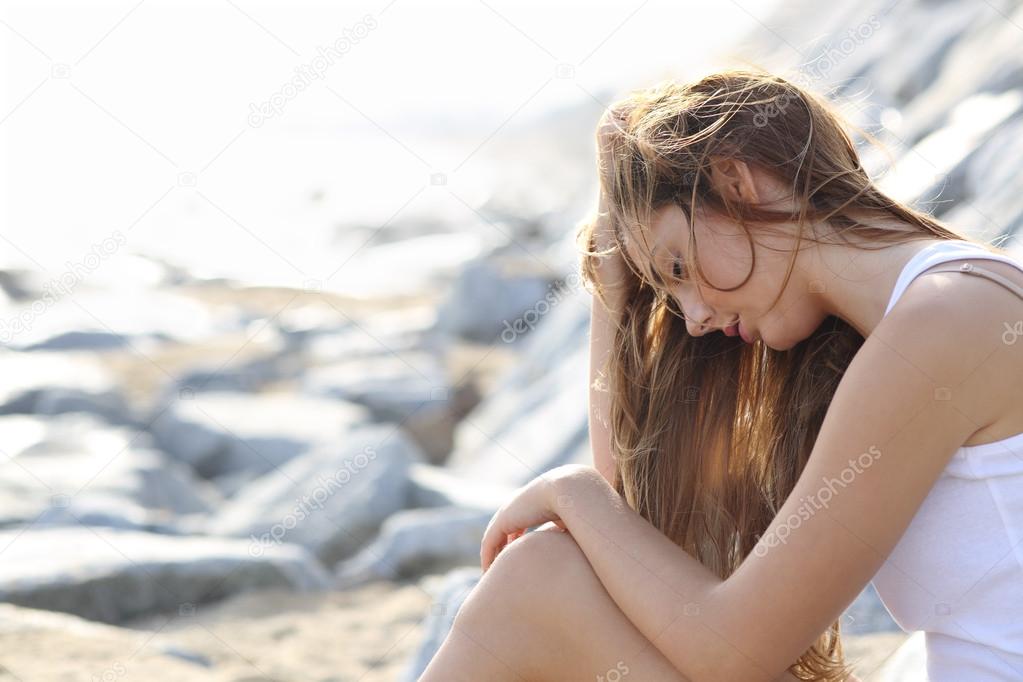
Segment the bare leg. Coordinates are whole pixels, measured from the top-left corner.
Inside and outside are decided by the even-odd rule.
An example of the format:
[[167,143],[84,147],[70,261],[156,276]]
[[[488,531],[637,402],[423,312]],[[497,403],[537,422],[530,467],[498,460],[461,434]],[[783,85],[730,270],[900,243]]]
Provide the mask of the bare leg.
[[530,682],[589,680],[612,682],[626,678],[655,682],[687,682],[623,614],[598,580],[584,554],[570,535],[548,526],[522,536],[505,547],[462,606],[455,619],[455,626],[419,682],[475,680]]
[[[422,676],[420,682],[504,681],[535,682],[582,680],[613,682],[627,678],[647,682],[688,682],[621,611],[600,582],[587,559],[572,537],[549,524],[506,545],[459,610],[451,632]],[[796,682],[797,678],[786,671],[776,682]]]

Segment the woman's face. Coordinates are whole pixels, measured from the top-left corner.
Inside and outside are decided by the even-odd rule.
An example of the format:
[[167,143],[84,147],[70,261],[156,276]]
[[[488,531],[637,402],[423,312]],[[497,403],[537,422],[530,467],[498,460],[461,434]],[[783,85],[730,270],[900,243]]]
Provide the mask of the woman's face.
[[[773,309],[769,310],[783,283],[794,242],[793,236],[762,231],[755,234],[756,243],[751,244],[744,229],[726,217],[698,210],[692,225],[682,207],[673,204],[654,211],[652,222],[646,235],[647,249],[652,249],[653,259],[641,255],[629,239],[626,244],[631,258],[659,281],[667,283],[666,290],[673,295],[684,313],[689,333],[696,336],[713,331],[722,331],[739,319],[747,337],[761,340],[772,349],[786,350],[809,336],[827,316],[810,293],[804,270],[800,267],[806,252],[799,253],[787,286]],[[697,283],[698,274],[687,270],[686,262],[693,240],[696,244],[695,256],[709,285]],[[689,281],[675,284],[668,281],[673,269],[676,276],[680,274]],[[753,272],[742,286],[732,291],[719,291],[713,287],[734,288],[747,277],[752,267]]]

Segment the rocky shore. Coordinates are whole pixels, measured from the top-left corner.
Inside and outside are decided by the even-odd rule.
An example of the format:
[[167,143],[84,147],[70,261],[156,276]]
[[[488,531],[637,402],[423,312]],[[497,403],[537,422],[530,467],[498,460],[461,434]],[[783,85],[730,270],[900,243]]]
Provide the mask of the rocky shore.
[[[414,295],[351,298],[320,288],[259,287],[194,276],[178,266],[139,255],[122,255],[136,275],[129,288],[80,283],[73,296],[54,296],[54,284],[27,270],[1,271],[0,444],[0,679],[21,680],[414,681],[442,640],[459,605],[478,578],[478,543],[488,520],[509,491],[556,465],[590,461],[587,428],[589,294],[581,286],[573,240],[575,224],[595,203],[591,151],[572,147],[562,159],[594,192],[552,211],[492,204],[489,215],[507,229],[507,241],[438,276]],[[887,144],[896,164],[881,181],[896,195],[936,214],[968,234],[1020,253],[1015,236],[1023,225],[1023,201],[1018,172],[1023,153],[1023,3],[858,2],[854,3],[785,3],[734,49],[815,89],[842,97],[849,116]],[[848,655],[865,681],[919,680],[921,641],[899,630],[868,586],[842,617]],[[589,105],[556,113],[532,134],[557,148],[569,127],[588,142],[600,108]],[[885,156],[864,146],[864,165],[880,170]],[[390,237],[409,238],[403,224]]]

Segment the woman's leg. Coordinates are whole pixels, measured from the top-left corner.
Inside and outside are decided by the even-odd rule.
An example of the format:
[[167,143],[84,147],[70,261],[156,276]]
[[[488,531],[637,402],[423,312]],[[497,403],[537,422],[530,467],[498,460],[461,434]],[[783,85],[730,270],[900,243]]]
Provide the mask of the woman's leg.
[[647,682],[688,682],[623,614],[596,576],[581,549],[570,535],[549,525],[529,533],[506,546],[464,602],[455,619],[453,628],[419,682],[501,681],[534,682],[582,680],[613,682],[627,678]]
[[[614,682],[627,678],[649,682],[688,682],[621,611],[600,582],[583,552],[569,534],[562,532],[550,523],[506,545],[460,608],[450,633],[425,671],[419,682],[476,682],[480,680],[530,682],[586,680]],[[776,682],[798,682],[796,678],[786,671]]]

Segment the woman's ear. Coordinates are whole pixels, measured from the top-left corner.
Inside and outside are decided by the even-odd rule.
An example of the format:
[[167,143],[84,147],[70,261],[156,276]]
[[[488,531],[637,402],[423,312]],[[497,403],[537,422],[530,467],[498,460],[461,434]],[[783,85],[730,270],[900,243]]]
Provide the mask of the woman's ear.
[[711,179],[718,193],[730,201],[741,203],[758,203],[759,197],[756,185],[751,168],[746,162],[732,158],[717,157],[712,159],[710,163]]

